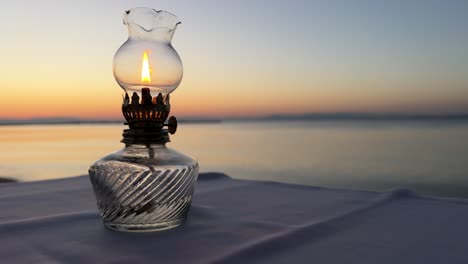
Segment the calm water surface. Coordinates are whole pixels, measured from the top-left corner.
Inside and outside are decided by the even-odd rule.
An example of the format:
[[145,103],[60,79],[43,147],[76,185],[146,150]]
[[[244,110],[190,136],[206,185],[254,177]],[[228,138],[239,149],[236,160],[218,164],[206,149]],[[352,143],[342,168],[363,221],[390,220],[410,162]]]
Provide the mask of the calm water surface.
[[[207,124],[181,124],[176,135],[172,136],[169,146],[193,156],[199,160],[202,171],[215,171],[224,172],[235,178],[267,180],[332,187],[374,190],[384,190],[399,187],[406,187],[424,194],[468,197],[468,123],[444,122],[409,122],[310,121],[306,122],[250,122]],[[123,147],[120,142],[123,125],[57,125],[53,126],[0,126],[0,176],[12,177],[22,181],[32,181],[67,177],[86,174],[88,167],[94,160]]]

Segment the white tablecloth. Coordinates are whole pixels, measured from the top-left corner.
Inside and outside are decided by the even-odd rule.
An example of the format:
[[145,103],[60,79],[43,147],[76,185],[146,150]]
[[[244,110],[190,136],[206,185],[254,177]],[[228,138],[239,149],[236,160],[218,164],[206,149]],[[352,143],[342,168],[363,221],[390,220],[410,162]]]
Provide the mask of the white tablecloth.
[[14,183],[0,184],[0,263],[321,263],[468,263],[468,200],[423,198],[406,190],[397,190],[381,193],[339,190],[265,182],[234,180],[221,174],[201,174],[188,222],[182,228],[158,233],[124,233],[108,230],[102,225],[89,180],[86,176],[60,180],[26,183]]

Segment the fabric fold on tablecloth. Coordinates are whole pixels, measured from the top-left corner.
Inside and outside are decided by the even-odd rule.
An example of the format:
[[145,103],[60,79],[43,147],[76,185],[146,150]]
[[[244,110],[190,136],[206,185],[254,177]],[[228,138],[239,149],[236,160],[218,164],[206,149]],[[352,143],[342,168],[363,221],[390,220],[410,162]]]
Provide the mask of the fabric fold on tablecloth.
[[137,262],[174,263],[407,263],[468,263],[466,248],[468,244],[468,232],[465,226],[468,221],[468,201],[464,199],[453,199],[421,197],[407,189],[397,189],[382,193],[333,189],[269,182],[236,180],[219,173],[200,174],[189,219],[185,225],[177,229],[156,233],[123,233],[109,230],[104,227],[97,211],[91,185],[87,176],[59,180],[25,183],[9,183],[0,185],[0,258],[3,263],[80,263],[84,262],[115,263]]

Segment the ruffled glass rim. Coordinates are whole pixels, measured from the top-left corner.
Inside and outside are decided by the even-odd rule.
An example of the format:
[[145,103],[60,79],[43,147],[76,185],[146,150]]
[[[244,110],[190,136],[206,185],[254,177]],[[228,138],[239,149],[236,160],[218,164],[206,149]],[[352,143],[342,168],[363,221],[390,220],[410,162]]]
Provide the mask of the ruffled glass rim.
[[181,23],[177,17],[173,14],[167,11],[154,9],[145,7],[137,7],[125,11],[124,14],[123,21],[124,25],[134,24],[138,26],[144,30],[148,32],[158,28],[166,28],[172,31]]

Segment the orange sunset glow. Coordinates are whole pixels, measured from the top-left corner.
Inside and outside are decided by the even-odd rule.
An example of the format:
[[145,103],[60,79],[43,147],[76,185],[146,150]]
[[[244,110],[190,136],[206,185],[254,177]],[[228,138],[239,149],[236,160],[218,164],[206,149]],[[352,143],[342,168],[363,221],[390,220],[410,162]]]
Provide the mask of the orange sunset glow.
[[[192,6],[166,2],[167,9],[177,9],[182,22],[174,36],[172,43],[183,62],[183,78],[177,90],[171,94],[174,114],[183,117],[198,116],[219,117],[258,116],[274,114],[331,113],[343,112],[386,113],[415,113],[444,114],[468,112],[468,79],[465,71],[468,58],[464,58],[464,29],[452,24],[449,31],[426,31],[439,17],[433,16],[420,18],[428,24],[417,29],[420,35],[412,34],[411,29],[394,23],[385,23],[389,29],[362,20],[377,19],[372,17],[357,17],[351,12],[338,16],[339,9],[330,9],[330,17],[339,17],[332,24],[316,9],[311,9],[313,14],[298,12],[291,6],[281,11],[286,19],[279,21],[276,14],[277,9],[264,9],[253,16],[266,23],[253,23],[248,12],[236,12],[237,16],[224,16],[213,14],[205,16],[194,11]],[[0,84],[3,99],[0,105],[0,119],[65,116],[92,119],[120,119],[121,91],[112,74],[112,59],[117,49],[128,37],[125,26],[121,24],[120,12],[126,8],[121,4],[100,9],[99,16],[91,15],[84,20],[77,14],[67,12],[67,20],[53,15],[38,17],[47,9],[26,9],[14,16],[7,14],[5,36],[0,53],[2,59]],[[151,65],[147,64],[148,55],[157,59],[158,53],[142,53],[141,80],[144,84],[152,81]],[[42,21],[43,25],[29,34],[16,34],[30,29],[30,21]],[[94,2],[80,4],[80,8],[88,5],[92,11]],[[397,32],[391,42],[386,32]],[[288,37],[283,33],[290,30],[296,31]],[[441,43],[439,39],[458,39]],[[70,8],[63,3],[62,10]],[[380,19],[391,19],[384,16]]]

